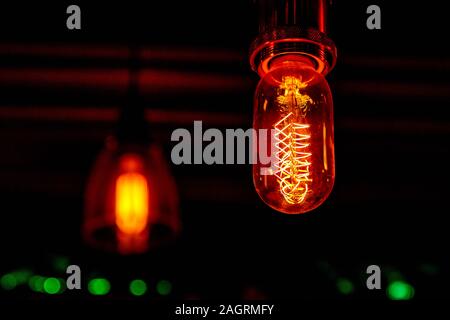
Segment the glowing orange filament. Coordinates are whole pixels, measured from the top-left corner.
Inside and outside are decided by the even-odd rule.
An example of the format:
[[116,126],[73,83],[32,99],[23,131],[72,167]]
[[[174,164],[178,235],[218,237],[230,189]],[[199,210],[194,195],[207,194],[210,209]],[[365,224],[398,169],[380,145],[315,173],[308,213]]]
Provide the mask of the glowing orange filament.
[[310,191],[309,184],[311,182],[310,173],[311,160],[310,143],[311,134],[309,133],[310,125],[301,122],[308,110],[309,104],[313,103],[312,99],[307,95],[300,93],[300,89],[306,88],[307,84],[294,77],[284,77],[280,87],[281,94],[277,99],[284,117],[274,125],[275,133],[274,140],[275,138],[275,175],[279,184],[280,191],[286,201],[290,204],[299,204],[303,202]]
[[117,178],[116,185],[115,210],[116,216],[116,224],[119,230],[126,234],[138,234],[146,228],[149,214],[148,202],[149,192],[146,178],[142,174],[133,172],[134,173],[123,173]]

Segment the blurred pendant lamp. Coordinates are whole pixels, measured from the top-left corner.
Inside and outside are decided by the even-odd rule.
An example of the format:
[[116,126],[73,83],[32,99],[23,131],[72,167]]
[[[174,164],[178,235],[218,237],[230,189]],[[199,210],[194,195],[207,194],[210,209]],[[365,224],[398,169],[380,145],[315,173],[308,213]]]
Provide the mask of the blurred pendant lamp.
[[139,57],[137,48],[133,46],[130,50],[129,61],[129,85],[127,101],[121,111],[115,136],[108,137],[105,145],[95,162],[88,180],[85,197],[85,213],[83,227],[83,237],[86,243],[95,248],[125,255],[132,254],[139,254],[166,244],[175,238],[180,228],[180,222],[178,208],[178,196],[174,180],[161,150],[148,136],[147,123],[145,119],[145,109],[139,96],[138,65]]

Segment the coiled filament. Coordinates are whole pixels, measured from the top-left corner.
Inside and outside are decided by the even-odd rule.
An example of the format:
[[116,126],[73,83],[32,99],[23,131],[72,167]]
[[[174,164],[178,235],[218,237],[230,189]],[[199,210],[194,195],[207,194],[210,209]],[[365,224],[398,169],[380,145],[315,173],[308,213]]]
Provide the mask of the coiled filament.
[[310,125],[299,121],[304,119],[309,106],[313,101],[309,96],[300,93],[300,89],[307,86],[295,77],[285,77],[280,87],[281,94],[278,99],[282,114],[284,115],[281,120],[274,124],[274,140],[275,154],[274,173],[279,184],[280,190],[285,200],[290,204],[301,204],[305,199],[310,189],[309,185],[311,181],[310,174],[311,159],[310,144]]

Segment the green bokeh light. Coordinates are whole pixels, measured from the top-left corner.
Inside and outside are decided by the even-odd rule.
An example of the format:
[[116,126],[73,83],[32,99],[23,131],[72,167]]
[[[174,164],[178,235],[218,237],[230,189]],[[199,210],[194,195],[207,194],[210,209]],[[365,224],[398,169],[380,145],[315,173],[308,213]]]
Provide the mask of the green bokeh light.
[[35,291],[36,292],[44,292],[44,283],[46,279],[47,278],[38,275],[34,275],[29,279],[28,284],[31,290]]
[[354,291],[354,287],[353,283],[349,280],[345,278],[340,278],[338,279],[336,284],[339,291],[341,293],[345,295],[349,295],[350,294]]
[[61,282],[60,280],[56,278],[51,277],[49,278],[48,278],[44,281],[43,286],[44,291],[49,294],[55,294],[60,293],[60,292],[62,288]]
[[111,288],[110,283],[107,279],[101,278],[96,278],[91,280],[90,280],[88,284],[88,289],[91,294],[96,295],[105,295],[109,293],[110,289]]
[[415,291],[413,287],[409,284],[403,281],[395,281],[391,283],[390,283],[387,289],[387,291],[388,297],[392,300],[408,300],[413,298]]
[[145,294],[147,290],[147,285],[145,282],[145,281],[138,279],[131,281],[129,288],[131,293],[136,296],[141,296]]
[[165,280],[162,280],[157,283],[156,289],[159,294],[165,296],[170,294],[172,290],[172,285],[169,281]]
[[11,274],[7,274],[3,275],[0,279],[0,283],[1,287],[5,290],[13,290],[17,285],[17,281],[14,275],[10,273]]

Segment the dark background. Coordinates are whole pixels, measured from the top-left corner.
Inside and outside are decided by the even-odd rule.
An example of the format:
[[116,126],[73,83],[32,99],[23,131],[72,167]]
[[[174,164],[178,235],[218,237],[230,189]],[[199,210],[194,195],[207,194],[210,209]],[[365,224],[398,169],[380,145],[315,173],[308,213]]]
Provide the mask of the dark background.
[[[415,288],[415,298],[448,298],[448,219],[450,111],[450,63],[447,14],[436,0],[415,4],[409,1],[334,1],[329,35],[338,47],[338,64],[328,77],[335,100],[336,184],[328,201],[314,212],[299,216],[289,216],[277,213],[262,203],[254,190],[249,165],[219,166],[172,166],[180,193],[183,233],[174,247],[139,257],[118,257],[91,250],[82,243],[80,229],[82,218],[84,189],[90,168],[107,135],[112,132],[127,89],[127,49],[130,43],[139,43],[143,48],[141,93],[146,105],[151,134],[163,147],[169,160],[171,150],[170,135],[175,128],[184,127],[192,130],[193,120],[203,120],[204,127],[229,128],[251,128],[253,93],[259,78],[249,69],[248,48],[257,33],[255,8],[251,1],[222,1],[128,1],[120,3],[77,1],[82,11],[82,31],[66,30],[66,9],[72,2],[2,3],[0,13],[0,274],[23,267],[46,276],[65,276],[53,267],[55,259],[65,257],[82,267],[84,288],[89,276],[101,275],[111,279],[112,292],[105,298],[93,297],[85,290],[53,296],[31,292],[25,285],[10,291],[0,290],[0,299],[11,300],[133,299],[126,286],[131,279],[141,277],[149,282],[149,293],[140,299],[165,300],[153,288],[160,279],[170,280],[174,288],[168,298],[231,299],[256,298],[282,299],[321,298],[346,299],[387,299],[388,271],[396,271]],[[371,264],[381,265],[383,273],[383,290],[369,291],[365,286],[365,268]],[[366,7],[376,3],[382,8],[382,30],[366,29]],[[343,296],[336,287],[338,278],[346,278],[354,284],[353,294]]]

